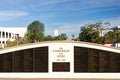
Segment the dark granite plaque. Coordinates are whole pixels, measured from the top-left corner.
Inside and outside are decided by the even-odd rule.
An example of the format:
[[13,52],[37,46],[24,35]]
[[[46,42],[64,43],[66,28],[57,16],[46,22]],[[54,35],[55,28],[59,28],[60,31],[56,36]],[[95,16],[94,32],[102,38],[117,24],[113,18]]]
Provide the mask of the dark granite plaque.
[[120,72],[120,54],[116,53],[114,53],[110,52],[110,64],[109,62],[110,68],[110,72]]
[[95,49],[89,49],[89,72],[99,72],[99,51]]
[[79,47],[74,47],[74,72],[88,72],[88,49],[87,48]]
[[52,67],[53,65],[53,72],[70,72],[70,63],[68,62],[53,62]]
[[2,66],[3,62],[2,57],[3,59],[2,55],[4,54],[0,54],[0,72],[3,72],[3,64]]
[[23,54],[24,56],[24,50],[20,50],[22,51],[15,51],[14,54],[14,58],[13,56],[14,62],[14,72],[23,72],[24,70],[24,59],[23,61],[24,57]]
[[48,72],[48,47],[41,47],[39,48],[35,48],[35,72]]
[[3,69],[2,67],[3,71],[4,72],[12,72],[12,53],[5,53],[7,54],[2,54],[2,63]]
[[109,72],[109,52],[105,51],[99,50],[99,71],[102,72]]
[[33,49],[27,49],[25,50],[24,51],[24,72],[33,72]]

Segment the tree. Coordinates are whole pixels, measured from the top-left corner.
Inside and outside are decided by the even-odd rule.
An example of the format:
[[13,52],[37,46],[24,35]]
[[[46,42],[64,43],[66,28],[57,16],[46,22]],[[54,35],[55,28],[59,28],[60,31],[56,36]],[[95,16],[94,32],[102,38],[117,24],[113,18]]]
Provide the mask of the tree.
[[62,34],[52,38],[54,39],[52,40],[66,40],[67,39],[67,35],[64,33],[62,33]]
[[90,25],[85,24],[85,25],[80,27],[80,32],[79,37],[80,35],[80,40],[85,41],[90,41],[91,39],[91,35],[94,31],[93,28],[93,24],[88,24]]
[[63,32],[60,36],[61,40],[66,40],[67,39],[67,35],[64,33]]
[[84,41],[93,42],[99,43],[101,39],[100,32],[105,29],[103,28],[107,25],[108,25],[109,22],[104,23],[100,22],[97,22],[93,24],[85,24],[85,25],[80,27],[80,32],[79,36],[80,40]]
[[53,40],[52,36],[50,35],[44,37],[44,41],[49,41]]
[[53,37],[53,40],[61,40],[61,36],[59,35],[60,36]]
[[32,23],[28,25],[27,30],[27,34],[28,40],[32,41],[33,42],[38,41],[42,41],[44,36],[44,24],[39,21],[33,21]]
[[107,40],[113,40],[115,38],[115,34],[114,31],[109,31],[107,37],[106,36]]
[[26,33],[25,32],[24,37],[25,38],[21,39],[21,44],[25,44],[30,43],[30,36],[28,35],[31,35]]

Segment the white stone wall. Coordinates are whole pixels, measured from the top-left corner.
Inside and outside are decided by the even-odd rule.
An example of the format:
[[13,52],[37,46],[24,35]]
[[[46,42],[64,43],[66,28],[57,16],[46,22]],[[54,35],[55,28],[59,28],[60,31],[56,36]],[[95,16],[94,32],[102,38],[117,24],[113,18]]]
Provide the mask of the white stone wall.
[[[73,63],[74,65],[74,46],[83,47],[98,49],[112,52],[116,52],[116,53],[120,54],[120,50],[118,49],[116,49],[108,47],[93,45],[84,43],[80,43],[68,42],[70,43],[66,42],[68,43],[64,42],[56,42],[52,43],[44,43],[38,44],[40,43],[28,45],[24,46],[16,47],[9,49],[2,50],[1,49],[0,54],[3,54],[9,52],[20,50],[27,49],[31,48],[40,47],[48,46],[49,48],[48,54],[49,56],[49,72],[47,73],[34,73],[36,72],[31,73],[27,72],[29,73],[0,73],[0,77],[15,78],[105,78],[103,79],[108,78],[120,78],[120,73],[75,73],[73,72],[74,68]],[[57,62],[55,61],[60,62],[56,60],[60,59],[56,57],[56,56],[61,54],[61,52],[64,56],[65,54],[65,57],[61,58],[61,60],[65,59],[67,61],[61,61],[64,62],[70,62],[70,72],[52,72],[52,62]],[[62,51],[63,50],[65,51]]]

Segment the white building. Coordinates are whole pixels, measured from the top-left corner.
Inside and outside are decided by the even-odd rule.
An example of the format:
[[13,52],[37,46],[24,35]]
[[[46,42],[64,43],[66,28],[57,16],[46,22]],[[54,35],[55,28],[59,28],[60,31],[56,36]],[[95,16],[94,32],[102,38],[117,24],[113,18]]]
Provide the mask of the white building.
[[4,28],[0,27],[0,47],[4,48],[4,43],[5,45],[7,40],[13,41],[19,37],[17,36],[24,37],[24,33],[26,32],[26,28],[16,28],[12,27],[8,28]]
[[59,34],[59,32],[57,28],[54,30],[54,37],[57,37]]
[[114,30],[106,29],[105,30],[101,30],[99,34],[101,37],[104,36],[106,36],[107,35],[109,31],[113,31]]

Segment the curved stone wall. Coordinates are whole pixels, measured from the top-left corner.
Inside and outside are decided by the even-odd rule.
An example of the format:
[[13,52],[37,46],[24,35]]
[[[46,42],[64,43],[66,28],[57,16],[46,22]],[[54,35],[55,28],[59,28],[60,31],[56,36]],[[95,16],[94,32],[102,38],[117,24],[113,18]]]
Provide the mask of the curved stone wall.
[[59,42],[53,41],[55,42],[48,42],[38,43],[21,46],[16,47],[7,49],[4,49],[0,51],[0,72],[27,72],[32,73],[30,72],[45,73],[50,73],[61,72],[76,73],[112,73],[110,72],[119,73],[120,71],[120,63],[119,65],[120,59],[120,53],[119,55],[120,50],[115,48],[107,47],[101,45],[91,44],[80,42],[69,42],[57,41]]

